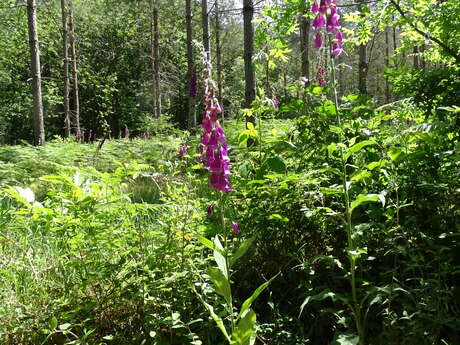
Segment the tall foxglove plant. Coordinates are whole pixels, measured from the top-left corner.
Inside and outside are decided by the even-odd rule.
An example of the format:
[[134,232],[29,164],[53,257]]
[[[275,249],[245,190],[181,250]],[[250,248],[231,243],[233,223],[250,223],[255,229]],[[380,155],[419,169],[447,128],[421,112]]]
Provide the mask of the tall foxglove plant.
[[203,134],[200,145],[200,152],[202,155],[201,159],[204,160],[206,169],[211,172],[210,183],[211,187],[219,191],[228,192],[232,191],[229,180],[230,174],[228,150],[228,146],[224,132],[219,122],[218,117],[222,110],[216,95],[217,86],[211,77],[211,70],[210,63],[207,61],[205,73],[205,88],[204,99],[205,109],[202,122]]

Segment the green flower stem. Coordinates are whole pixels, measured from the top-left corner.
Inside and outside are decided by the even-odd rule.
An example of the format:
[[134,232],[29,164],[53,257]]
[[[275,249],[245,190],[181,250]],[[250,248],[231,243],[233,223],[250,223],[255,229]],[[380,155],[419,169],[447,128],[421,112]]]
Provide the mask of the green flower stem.
[[[350,271],[351,275],[350,282],[352,293],[352,313],[354,316],[355,323],[359,338],[359,344],[364,345],[364,331],[361,318],[361,309],[357,298],[356,277],[356,260],[349,251],[354,248],[354,245],[352,235],[352,217],[350,204],[350,200],[347,182],[347,165],[342,145],[340,147],[342,170],[342,177],[343,193],[345,205],[346,227],[348,243],[347,247],[348,253],[347,252],[350,264]],[[334,58],[331,58],[331,63],[334,97],[334,103],[339,127],[341,127],[341,119],[338,102],[338,95],[336,83],[335,66],[335,62]],[[344,139],[342,132],[339,136],[339,141],[343,143]]]
[[[221,227],[223,234],[224,241],[223,245],[224,249],[224,253],[226,269],[228,274],[228,280],[230,284],[230,271],[227,245],[228,233],[226,228],[226,224],[224,212],[224,207],[226,196],[224,192],[219,192],[219,209],[220,215]],[[230,313],[231,329],[233,334],[235,327],[235,322],[233,310],[233,299],[231,289],[231,283],[230,286],[230,304],[228,307],[228,312]]]

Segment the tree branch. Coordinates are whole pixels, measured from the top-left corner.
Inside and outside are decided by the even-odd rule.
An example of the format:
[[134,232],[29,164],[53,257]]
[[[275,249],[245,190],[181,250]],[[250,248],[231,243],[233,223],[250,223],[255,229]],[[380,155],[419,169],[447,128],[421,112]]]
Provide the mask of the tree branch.
[[390,1],[399,13],[406,23],[410,26],[419,34],[427,39],[432,41],[438,44],[445,52],[456,60],[457,64],[460,64],[460,55],[457,53],[450,47],[439,39],[435,37],[433,37],[428,33],[423,31],[417,27],[414,23],[409,20],[404,12],[398,3],[394,0],[390,0]]

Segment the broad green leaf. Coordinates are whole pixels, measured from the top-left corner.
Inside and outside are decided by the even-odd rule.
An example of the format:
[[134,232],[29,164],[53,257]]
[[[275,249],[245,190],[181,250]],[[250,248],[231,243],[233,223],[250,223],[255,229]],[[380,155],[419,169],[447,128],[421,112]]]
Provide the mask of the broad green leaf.
[[198,234],[197,237],[198,241],[206,247],[214,251],[214,250],[218,250],[217,249],[213,242],[210,240],[201,235]]
[[282,159],[278,156],[273,156],[267,158],[264,163],[264,167],[265,166],[272,171],[282,174],[286,172],[286,165]]
[[57,328],[57,326],[58,322],[56,317],[54,316],[53,316],[50,321],[50,328],[53,330]]
[[211,278],[213,282],[215,287],[215,291],[219,294],[224,297],[228,305],[230,305],[232,297],[231,296],[231,291],[230,284],[228,280],[223,274],[220,269],[213,267],[209,268],[208,268],[207,272]]
[[378,167],[380,167],[385,164],[385,160],[380,160],[382,161],[377,161],[369,163],[366,167],[367,169],[372,171],[373,170]]
[[243,256],[248,250],[251,246],[254,240],[254,238],[250,238],[241,243],[241,244],[239,247],[230,259],[229,266],[230,268],[235,264],[237,260]]
[[253,293],[248,299],[246,299],[242,306],[240,311],[239,314],[240,317],[250,308],[252,304],[256,299],[268,286],[280,273],[279,273],[273,277],[268,281],[260,285]]
[[314,301],[321,301],[330,297],[334,302],[337,298],[336,297],[337,295],[333,292],[328,289],[327,289],[315,295],[306,297],[300,308],[299,317],[300,317],[302,313],[304,308],[309,302]]
[[342,128],[337,126],[331,125],[330,124],[329,128],[331,132],[338,134],[342,134],[343,132]]
[[389,155],[392,161],[397,161],[402,152],[399,150],[393,148],[388,151],[388,155]]
[[365,147],[374,145],[378,145],[377,144],[375,141],[371,140],[365,140],[360,142],[359,142],[350,147],[348,151],[344,156],[345,160],[347,159],[354,154],[360,151]]
[[70,328],[71,326],[71,324],[69,323],[65,323],[60,325],[59,324],[59,329],[62,330],[66,330]]
[[268,218],[270,220],[279,220],[283,222],[289,222],[289,218],[286,217],[276,213],[275,214],[271,214]]
[[223,253],[224,253],[224,249],[219,239],[218,235],[216,235],[214,239],[214,242],[215,248],[213,252],[215,262],[222,273],[225,277],[225,278],[229,279],[229,277],[226,258]]
[[243,317],[239,321],[236,328],[232,334],[232,338],[231,343],[233,345],[252,345],[255,340],[255,335],[254,337],[256,331],[255,327],[256,321],[256,316],[255,312],[250,308]]
[[337,150],[338,147],[337,147],[336,143],[330,143],[332,144],[328,145],[327,150],[328,148],[328,153],[329,157],[333,157],[333,153]]
[[365,195],[361,194],[359,195],[358,195],[357,199],[352,202],[351,205],[350,212],[353,212],[354,209],[362,204],[372,202],[376,202],[380,201],[384,207],[385,203],[385,197],[381,194],[369,194]]
[[230,342],[231,340],[228,334],[222,319],[215,313],[213,307],[209,304],[204,301],[202,301],[210,313],[211,316],[216,323],[218,327],[224,335],[226,339]]

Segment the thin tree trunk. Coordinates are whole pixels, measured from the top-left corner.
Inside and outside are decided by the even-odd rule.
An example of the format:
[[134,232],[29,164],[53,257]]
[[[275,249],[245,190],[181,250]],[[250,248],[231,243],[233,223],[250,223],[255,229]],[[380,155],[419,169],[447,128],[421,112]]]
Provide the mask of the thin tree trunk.
[[73,95],[73,111],[74,125],[77,133],[81,132],[80,123],[80,113],[79,94],[78,71],[77,63],[76,42],[75,30],[74,19],[73,0],[69,0],[69,21],[70,39],[71,57],[72,63]]
[[188,82],[187,109],[187,125],[190,130],[194,131],[196,127],[195,97],[196,89],[196,79],[194,59],[194,55],[192,41],[192,20],[193,16],[192,7],[192,0],[186,0],[186,17],[187,51],[187,64],[188,68],[187,77]]
[[[368,95],[367,84],[368,63],[367,50],[367,45],[362,43],[359,47],[359,56],[358,79],[358,86],[360,94]],[[361,16],[365,16],[364,11],[364,4],[365,0],[358,0],[358,8],[361,14]]]
[[154,80],[156,87],[156,98],[157,96],[156,105],[156,115],[158,118],[161,114],[162,105],[161,98],[160,72],[160,61],[159,46],[160,48],[159,39],[159,22],[158,24],[159,10],[157,1],[155,1],[153,9],[154,38]]
[[[422,55],[420,58],[421,69],[422,69],[425,74],[427,71],[427,65],[426,61],[425,56]],[[424,53],[426,49],[426,45],[425,44],[422,44],[421,48],[420,46],[420,52],[423,53]]]
[[269,58],[269,52],[267,48],[266,54],[267,60],[266,58],[265,71],[265,81],[266,87],[265,85],[266,90],[265,93],[268,98],[271,98],[272,95],[270,83],[270,77]]
[[289,96],[288,96],[287,79],[287,75],[286,68],[284,68],[283,71],[283,84],[284,98],[284,102],[287,103],[288,101]]
[[[219,5],[219,1],[215,0],[215,33],[216,55],[216,62],[217,76],[218,92],[218,96],[221,103],[221,107],[223,107],[222,78],[222,62],[220,38],[220,22]],[[222,119],[224,119],[224,111],[222,111]]]
[[159,58],[159,36],[158,13],[158,6],[156,0],[151,0],[150,4],[151,6],[151,57],[152,83],[152,108],[153,116],[157,118],[161,115],[161,96],[160,81]]
[[64,118],[65,128],[65,136],[69,137],[71,133],[70,114],[69,91],[70,87],[69,78],[69,68],[68,45],[68,21],[66,1],[65,0],[61,0],[62,31],[63,55],[63,93]]
[[414,46],[413,51],[413,68],[415,69],[419,69],[420,67],[419,52],[419,48],[418,46]]
[[37,29],[36,10],[36,0],[27,0],[28,25],[29,43],[31,59],[32,79],[33,104],[34,122],[34,129],[35,145],[44,145],[45,141],[45,133],[44,126],[43,109],[41,85],[41,78],[40,55]]
[[208,5],[208,1],[206,0],[201,0],[202,29],[203,39],[203,44],[205,51],[207,55],[207,59],[210,60],[210,43],[209,24]]
[[[385,30],[385,65],[387,70],[389,67],[390,55],[390,51],[389,32],[387,28]],[[390,103],[390,86],[389,81],[387,76],[385,79],[385,87],[386,103]]]
[[[300,41],[301,57],[301,69],[302,77],[305,78],[305,88],[310,84],[310,65],[309,56],[310,44],[309,40],[310,28],[310,22],[308,18],[302,15],[300,18],[300,35],[301,43]],[[304,97],[306,95],[304,91]]]
[[[244,54],[245,76],[245,107],[250,109],[252,103],[255,99],[256,93],[255,76],[255,72],[253,64],[254,42],[254,30],[252,22],[253,18],[254,11],[253,0],[243,0],[244,45]],[[250,116],[252,117],[248,117],[246,123],[250,122],[255,125],[255,116]],[[248,145],[252,145],[254,143],[248,141]]]
[[[396,53],[397,47],[398,49],[397,44],[397,30],[396,26],[393,26],[393,52],[394,56]],[[395,21],[394,16],[393,14],[392,19],[393,17],[393,21]]]
[[340,97],[344,96],[346,89],[345,91],[344,74],[343,61],[344,57],[342,56],[345,54],[341,54],[338,58],[338,75],[339,93]]

